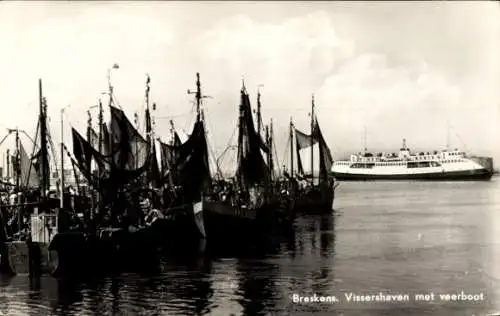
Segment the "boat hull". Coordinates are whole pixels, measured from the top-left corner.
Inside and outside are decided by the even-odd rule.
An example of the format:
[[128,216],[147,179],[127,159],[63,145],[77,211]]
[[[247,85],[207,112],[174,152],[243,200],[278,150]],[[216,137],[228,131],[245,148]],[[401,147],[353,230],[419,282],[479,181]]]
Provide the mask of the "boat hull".
[[333,174],[336,179],[342,181],[362,181],[385,180],[410,180],[433,181],[486,181],[490,180],[492,176],[492,172],[485,169],[478,169],[474,170],[454,171],[406,174],[362,174],[346,173],[334,172]]
[[215,201],[203,201],[203,216],[204,226],[208,243],[220,242],[225,245],[229,245],[246,241],[253,241],[268,237],[277,233],[286,232],[289,222],[284,211],[278,209],[279,205],[273,203],[265,204],[258,208],[252,209],[247,209],[234,206],[226,203]]
[[[50,274],[54,276],[77,275],[83,272],[87,267],[89,256],[89,250],[87,247],[87,242],[85,234],[81,232],[69,232],[65,233],[57,233],[48,245],[47,252],[47,257],[42,256],[42,259],[50,261],[50,268],[51,266]],[[41,254],[45,254],[43,250]]]
[[196,242],[205,237],[205,233],[203,223],[203,207],[201,202],[197,203],[191,204],[186,204],[160,211],[162,212],[162,218],[157,218],[148,226],[152,233],[153,238],[160,248],[170,248],[175,244],[180,244],[184,245],[191,241]]
[[2,271],[11,274],[22,274],[39,275],[46,274],[59,277],[64,276],[78,275],[86,270],[88,255],[85,237],[82,233],[74,233],[60,233],[56,234],[50,243],[33,242],[23,241],[10,241],[4,244],[4,254],[2,260]]
[[333,182],[331,184],[322,187],[318,187],[311,191],[300,194],[298,194],[295,206],[296,208],[296,212],[300,214],[309,214],[314,215],[331,214],[333,211],[333,205],[335,194],[335,188]]
[[202,210],[204,226],[207,240],[211,241],[215,240],[222,241],[226,243],[230,243],[236,239],[242,239],[251,238],[254,234],[257,227],[256,222],[257,210],[249,209],[239,209],[223,202],[207,201],[203,201],[203,210]]
[[142,227],[135,231],[131,231],[121,228],[106,228],[101,230],[97,236],[91,236],[87,239],[88,259],[89,263],[88,266],[92,271],[97,272],[109,270],[127,270],[145,267],[150,263],[155,261],[158,247],[153,230],[149,227]]

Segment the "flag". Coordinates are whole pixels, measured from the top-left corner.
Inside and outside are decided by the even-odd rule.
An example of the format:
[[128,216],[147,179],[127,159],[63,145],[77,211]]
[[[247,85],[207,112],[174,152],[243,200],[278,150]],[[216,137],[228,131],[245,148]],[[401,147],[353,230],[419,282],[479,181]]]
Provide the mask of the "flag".
[[88,142],[86,142],[84,138],[72,127],[73,149],[73,154],[81,168],[83,168],[85,172],[90,172],[91,162],[91,152],[88,147]]

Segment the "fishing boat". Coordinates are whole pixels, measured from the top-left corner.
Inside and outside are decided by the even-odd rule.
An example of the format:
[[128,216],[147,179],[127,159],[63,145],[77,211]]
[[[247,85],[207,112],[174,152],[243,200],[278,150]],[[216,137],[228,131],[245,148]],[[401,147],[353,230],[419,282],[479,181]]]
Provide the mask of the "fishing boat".
[[[315,102],[313,95],[311,109],[311,129],[310,136],[295,128],[292,119],[290,121],[290,173],[286,173],[285,176],[291,183],[290,185],[295,196],[295,208],[297,213],[310,214],[323,214],[332,212],[336,186],[335,179],[331,176],[330,171],[333,161],[330,151],[322,134],[315,111]],[[295,159],[297,163],[297,170],[294,170]]]
[[77,272],[86,259],[84,248],[84,232],[83,227],[69,205],[71,198],[70,194],[65,194],[64,185],[59,186],[60,197],[54,196],[50,193],[50,183],[49,148],[54,149],[47,126],[47,102],[42,93],[42,81],[39,79],[39,89],[40,111],[37,130],[37,135],[34,146],[37,152],[32,158],[27,154],[19,138],[19,129],[14,130],[16,137],[16,154],[13,160],[13,164],[16,181],[10,201],[2,202],[2,222],[3,238],[2,270],[14,274],[22,273],[35,274],[48,273],[54,275]]
[[211,179],[209,163],[209,154],[203,113],[201,106],[203,98],[199,73],[196,73],[196,91],[188,90],[188,94],[195,94],[196,104],[196,118],[188,139],[182,143],[171,121],[172,141],[168,143],[159,140],[161,161],[161,180],[163,187],[162,194],[163,206],[161,210],[161,219],[156,219],[154,224],[162,229],[163,240],[171,246],[173,242],[178,245],[185,245],[191,242],[197,242],[206,237],[203,215],[203,197],[211,190]]
[[[93,233],[88,235],[89,248],[95,253],[94,257],[96,266],[106,265],[106,261],[122,263],[139,264],[154,255],[157,247],[155,231],[145,221],[145,213],[141,206],[141,201],[146,193],[151,192],[150,179],[154,178],[153,171],[157,169],[157,164],[150,131],[145,139],[130,121],[123,110],[117,108],[113,102],[111,85],[109,106],[110,120],[109,125],[103,122],[102,105],[99,101],[99,132],[97,137],[91,137],[97,132],[92,132],[89,119],[88,135],[86,140],[76,129],[72,128],[73,142],[73,152],[75,163],[97,196],[98,203],[90,211]],[[149,75],[147,81],[147,98],[149,90]],[[91,170],[93,163],[96,167],[95,173]],[[148,117],[149,106],[145,111]],[[97,142],[92,140],[98,138]]]
[[464,152],[457,149],[453,150],[448,149],[440,151],[414,153],[407,147],[405,138],[403,139],[402,146],[397,154],[393,153],[371,153],[365,150],[365,152],[351,155],[349,160],[339,160],[334,163],[331,170],[334,176],[339,180],[347,181],[352,180],[364,181],[371,180],[435,180],[439,181],[460,180],[488,180],[492,177],[493,171],[492,159],[485,157],[470,157]]
[[208,242],[212,239],[218,239],[227,244],[231,243],[234,239],[256,239],[267,236],[287,225],[286,212],[280,211],[280,204],[273,194],[272,172],[269,165],[265,160],[261,151],[268,154],[271,149],[255,130],[249,96],[243,83],[240,93],[237,156],[237,167],[235,176],[230,180],[221,182],[218,191],[203,200],[203,213],[204,225]]
[[265,151],[269,158],[269,148],[254,127],[249,98],[243,87],[241,94],[238,146],[238,169],[233,179],[223,179],[217,162],[218,179],[213,179],[209,168],[209,154],[206,135],[203,111],[201,107],[203,96],[201,92],[199,74],[197,74],[196,107],[197,118],[191,134],[186,142],[181,144],[178,136],[174,130],[171,144],[162,143],[162,169],[166,170],[170,183],[170,188],[175,188],[170,197],[172,207],[167,210],[168,216],[175,217],[175,228],[171,228],[185,241],[194,238],[206,239],[208,243],[214,244],[214,240],[227,244],[235,239],[250,238],[265,233],[284,216],[277,211],[279,203],[272,193],[272,173],[261,152]]

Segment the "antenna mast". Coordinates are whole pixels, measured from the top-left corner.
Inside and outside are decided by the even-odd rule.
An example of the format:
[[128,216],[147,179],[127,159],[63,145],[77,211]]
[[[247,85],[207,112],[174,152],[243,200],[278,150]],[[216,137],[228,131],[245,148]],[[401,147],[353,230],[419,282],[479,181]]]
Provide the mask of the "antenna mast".
[[450,149],[450,124],[448,120],[447,122],[447,131],[446,146],[446,150],[449,151]]
[[367,128],[368,127],[364,126],[364,152],[367,153]]

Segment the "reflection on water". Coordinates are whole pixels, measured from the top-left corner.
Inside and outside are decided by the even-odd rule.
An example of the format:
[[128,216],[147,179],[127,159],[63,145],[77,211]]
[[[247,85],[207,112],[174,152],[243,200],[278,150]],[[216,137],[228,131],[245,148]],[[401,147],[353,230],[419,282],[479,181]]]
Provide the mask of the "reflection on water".
[[[499,182],[495,179],[489,182],[449,183],[344,183],[339,187],[335,204],[337,212],[334,216],[299,218],[295,225],[295,235],[285,240],[270,241],[264,245],[235,252],[214,253],[180,257],[166,256],[156,268],[144,272],[116,275],[78,281],[58,280],[48,277],[30,280],[27,276],[0,277],[0,315],[264,315],[312,314],[367,315],[485,315],[498,307],[498,294],[500,279],[498,249],[500,242],[500,211]],[[428,302],[415,302],[412,295],[422,293],[456,293],[461,291],[484,294],[486,300],[479,302],[443,302],[438,299]],[[359,295],[401,293],[410,295],[410,302],[347,302],[344,295],[351,292]],[[293,303],[293,294],[302,296],[321,295],[334,295],[341,300],[337,303]]]

